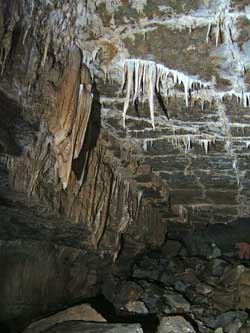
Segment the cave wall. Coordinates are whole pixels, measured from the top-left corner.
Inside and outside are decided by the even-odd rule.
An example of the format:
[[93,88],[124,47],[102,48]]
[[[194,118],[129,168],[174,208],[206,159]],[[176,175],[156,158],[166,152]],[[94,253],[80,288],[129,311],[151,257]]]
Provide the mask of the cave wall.
[[[52,211],[67,218],[72,223],[85,224],[92,234],[92,243],[95,248],[99,246],[113,253],[115,259],[120,252],[122,245],[129,248],[135,254],[147,245],[157,246],[165,240],[166,224],[162,223],[160,214],[147,198],[143,198],[135,178],[143,172],[143,168],[133,146],[128,143],[122,143],[105,129],[101,128],[101,108],[99,92],[93,79],[91,72],[83,61],[82,51],[72,39],[68,40],[68,31],[65,32],[65,46],[56,44],[56,31],[46,31],[52,28],[51,24],[57,24],[58,34],[60,30],[60,22],[53,22],[54,16],[58,20],[67,12],[68,7],[43,3],[29,4],[11,1],[3,7],[4,25],[2,43],[2,61],[1,94],[4,106],[1,110],[4,120],[7,109],[11,110],[13,117],[4,121],[10,128],[8,135],[3,133],[3,151],[1,155],[2,166],[8,170],[11,187],[16,191],[25,193],[45,204]],[[162,189],[160,182],[153,178],[150,184],[153,188]],[[161,201],[168,202],[168,192],[163,190]],[[75,21],[64,19],[69,28],[73,28]],[[11,153],[15,146],[19,149],[18,154]],[[4,43],[4,37],[11,45],[10,49]],[[13,19],[13,28],[9,23]],[[15,140],[11,139],[12,133]]]
[[1,74],[0,83],[1,97],[1,163],[8,171],[12,188],[38,199],[55,212],[69,218],[71,223],[85,223],[92,234],[93,245],[113,250],[115,258],[122,247],[131,244],[135,252],[148,245],[155,246],[164,242],[168,222],[197,223],[228,222],[249,214],[248,198],[249,132],[248,54],[249,6],[246,2],[205,0],[189,1],[82,1],[22,1],[8,0],[0,6]]

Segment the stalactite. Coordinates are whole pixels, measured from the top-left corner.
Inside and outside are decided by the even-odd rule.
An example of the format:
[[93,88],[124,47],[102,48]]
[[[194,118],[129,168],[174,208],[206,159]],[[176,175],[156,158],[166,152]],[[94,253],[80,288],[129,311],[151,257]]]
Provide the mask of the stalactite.
[[130,96],[133,85],[134,75],[134,64],[130,62],[126,62],[124,66],[124,82],[123,84],[127,83],[126,90],[126,98],[124,103],[123,112],[123,127],[125,128],[126,124],[125,126],[126,115],[129,105],[130,100]]
[[[90,72],[86,66],[81,64],[80,50],[76,47],[74,47],[69,54],[68,63],[64,72],[61,85],[57,92],[57,105],[56,112],[52,114],[49,120],[49,128],[54,137],[54,141],[55,153],[57,160],[58,175],[61,180],[64,189],[66,189],[68,185],[72,168],[72,164],[73,160],[78,158],[83,145],[91,111],[93,95],[92,94],[92,78]],[[83,178],[84,170],[81,170],[80,182]]]
[[141,206],[143,194],[143,191],[139,191],[138,194],[137,201],[137,205],[135,217],[136,221],[138,218]]
[[87,128],[91,111],[92,102],[93,96],[93,94],[82,85],[84,84],[80,84],[77,110],[77,114],[76,123],[74,127],[73,133],[74,147],[74,153],[73,158],[75,159],[79,157],[80,152],[83,145]]
[[[210,104],[214,101],[224,101],[225,97],[236,97],[238,102],[243,104],[245,108],[250,106],[250,92],[246,92],[244,91],[238,92],[233,89],[229,91],[217,91],[215,88],[215,82],[205,82],[194,76],[188,75],[153,62],[139,59],[128,59],[124,61],[123,76],[123,87],[126,86],[126,96],[123,111],[123,126],[125,127],[126,116],[132,94],[133,104],[137,101],[143,101],[146,97],[149,102],[151,124],[154,129],[155,127],[154,104],[154,94],[155,90],[162,95],[168,98],[173,95],[170,92],[171,90],[176,92],[177,97],[184,98],[187,106],[189,105],[189,95],[194,100],[201,100],[202,110],[207,100]],[[182,85],[184,88],[184,94],[182,97],[182,93],[175,90],[175,85]]]
[[130,184],[127,182],[123,182],[122,197],[122,206],[123,208],[120,216],[121,218],[118,225],[117,233],[114,248],[113,262],[115,262],[117,258],[119,255],[121,248],[121,241],[122,233],[123,235],[126,231],[129,225],[132,221],[132,214],[130,210],[129,204],[130,204],[132,200],[129,196],[131,196],[130,189]]
[[208,154],[209,146],[209,140],[205,139],[204,139],[200,141],[202,146],[203,146],[205,151],[206,155]]
[[208,154],[209,150],[209,147],[217,142],[223,142],[224,138],[221,136],[211,135],[205,133],[201,134],[182,134],[164,135],[160,136],[157,138],[137,139],[141,144],[143,150],[146,151],[148,150],[148,143],[152,146],[154,142],[165,140],[170,143],[177,148],[180,149],[184,148],[185,153],[188,153],[191,149],[193,145],[194,144],[198,144],[203,147],[206,154]]
[[44,67],[47,59],[48,49],[49,51],[50,39],[51,39],[50,34],[50,30],[49,32],[48,30],[46,35],[44,49],[43,56],[41,64],[42,67]]
[[132,8],[134,8],[139,12],[137,13],[141,13],[146,5],[147,5],[147,0],[129,0],[129,1],[132,6]]
[[185,153],[189,152],[191,148],[191,143],[192,143],[190,135],[186,136],[183,140],[185,147]]
[[237,184],[240,185],[240,177],[239,175],[238,162],[236,158],[233,162],[232,166],[235,172],[236,177],[237,181]]
[[156,89],[160,93],[168,95],[168,91],[162,91],[162,89],[172,86],[183,84],[186,104],[188,106],[188,102],[189,94],[193,92],[194,85],[200,89],[209,88],[210,84],[202,81],[195,77],[186,75],[178,71],[170,69],[160,64],[156,64],[155,62],[138,59],[128,59],[124,62],[123,75],[123,87],[126,83],[126,96],[123,111],[123,125],[125,128],[125,120],[130,101],[131,92],[133,92],[133,102],[139,101],[146,97],[149,102],[150,116],[152,127],[155,128],[154,109],[154,94]]

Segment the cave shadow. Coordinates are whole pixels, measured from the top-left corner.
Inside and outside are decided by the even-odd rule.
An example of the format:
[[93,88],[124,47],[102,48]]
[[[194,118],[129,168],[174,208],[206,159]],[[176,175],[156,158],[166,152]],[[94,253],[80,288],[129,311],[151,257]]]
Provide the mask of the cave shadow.
[[101,111],[100,94],[96,86],[95,80],[93,82],[92,87],[92,91],[93,97],[90,115],[85,136],[84,142],[78,158],[73,160],[72,167],[74,173],[77,179],[80,180],[82,175],[84,171],[83,184],[88,176],[89,161],[91,156],[91,153],[94,149],[96,147],[100,132],[101,126]]
[[167,108],[162,97],[160,93],[155,89],[155,94],[157,98],[158,104],[159,102],[160,107],[167,119],[168,120],[170,119],[169,116]]
[[14,326],[15,331],[11,330],[12,329],[11,325],[7,326],[0,323],[0,329],[4,328],[0,332],[3,333],[14,333],[23,331],[26,328],[32,323],[47,317],[48,316],[54,315],[61,311],[65,310],[72,307],[77,306],[84,304],[88,304],[94,309],[102,316],[106,319],[107,322],[102,324],[140,324],[142,328],[144,333],[152,333],[157,332],[157,328],[159,324],[159,319],[157,313],[145,314],[137,314],[124,311],[116,309],[113,303],[105,297],[102,293],[98,293],[97,295],[92,297],[86,298],[82,297],[75,301],[63,304],[60,309],[53,311],[49,311],[48,313],[44,314],[39,317],[35,317],[31,318],[23,324],[18,326]]
[[0,323],[0,332],[3,333],[11,333],[11,329],[6,325],[4,323]]
[[[168,223],[168,230],[167,239],[176,240],[182,243],[188,252],[190,256],[206,256],[207,252],[207,249],[211,249],[211,244],[215,243],[220,248],[223,257],[227,257],[228,255],[239,259],[236,247],[236,244],[243,242],[249,243],[250,237],[250,221],[249,217],[240,217],[228,223],[201,224],[187,225],[177,225],[174,223]],[[242,262],[250,263],[247,260],[242,260]]]
[[14,156],[20,156],[22,153],[22,143],[28,144],[29,135],[25,133],[29,133],[33,130],[30,124],[23,117],[21,112],[21,108],[18,104],[18,102],[11,99],[3,92],[0,91],[0,154],[3,153]]
[[144,333],[152,333],[157,332],[157,328],[159,324],[159,319],[156,313],[145,314],[141,314],[131,313],[127,311],[121,310],[117,310],[112,302],[105,297],[103,293],[100,293],[93,297],[82,299],[75,303],[74,305],[88,304],[92,307],[107,320],[107,323],[114,324],[140,324],[142,328]]

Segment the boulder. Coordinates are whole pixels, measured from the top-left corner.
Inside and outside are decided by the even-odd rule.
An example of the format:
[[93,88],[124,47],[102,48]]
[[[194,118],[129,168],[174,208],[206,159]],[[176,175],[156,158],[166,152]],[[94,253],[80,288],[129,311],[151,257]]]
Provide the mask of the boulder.
[[96,323],[92,323],[80,321],[70,321],[58,324],[42,332],[51,333],[107,333],[143,333],[143,331],[140,325],[138,324],[118,324]]
[[226,265],[227,267],[227,262],[221,259],[216,258],[212,260],[211,265],[212,273],[214,276],[218,276],[219,277],[223,275]]
[[176,316],[172,317],[164,317],[162,318],[158,328],[157,333],[195,333],[195,331],[191,324],[187,321],[181,316]]
[[168,258],[170,257],[170,258],[178,255],[180,251],[182,246],[180,242],[173,240],[167,240],[167,241],[162,248],[162,254]]
[[140,314],[148,314],[148,310],[144,303],[141,301],[129,301],[125,306],[126,309],[130,312]]
[[26,328],[23,332],[24,333],[38,333],[56,324],[58,324],[67,321],[72,321],[72,320],[76,321],[80,320],[81,321],[104,322],[106,322],[106,320],[94,309],[88,304],[80,304],[82,305],[74,306],[62,311],[33,323]]
[[221,278],[217,288],[214,291],[213,295],[213,299],[215,307],[223,311],[234,309],[250,309],[250,269],[242,265],[238,265],[232,269],[226,271]]
[[168,292],[164,294],[166,301],[168,307],[167,308],[167,314],[169,310],[168,308],[171,307],[170,308],[172,313],[179,313],[188,312],[190,309],[190,303],[180,294],[173,292]]

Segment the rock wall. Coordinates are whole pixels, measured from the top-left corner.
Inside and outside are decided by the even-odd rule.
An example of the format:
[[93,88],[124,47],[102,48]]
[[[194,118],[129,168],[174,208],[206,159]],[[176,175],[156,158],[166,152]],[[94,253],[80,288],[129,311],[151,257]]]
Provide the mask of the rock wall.
[[[54,21],[54,14],[58,20],[61,14],[66,12],[68,8],[42,3],[35,4],[31,12],[26,12],[29,8],[24,4],[11,2],[17,17],[15,24],[20,29],[15,41],[16,52],[7,49],[2,45],[7,60],[2,61],[2,97],[18,115],[24,123],[23,127],[31,128],[32,141],[21,127],[21,120],[9,120],[9,126],[16,125],[16,131],[23,141],[18,138],[15,143],[21,151],[15,155],[8,152],[13,144],[9,137],[3,139],[7,140],[1,159],[2,163],[8,170],[12,188],[37,198],[55,212],[69,218],[72,223],[85,223],[92,234],[92,243],[96,248],[100,243],[103,249],[114,252],[114,260],[119,254],[124,233],[126,241],[123,246],[131,247],[133,255],[149,244],[156,247],[165,240],[166,224],[162,223],[160,214],[147,199],[142,198],[142,194],[134,178],[140,174],[140,162],[134,151],[133,145],[122,143],[106,130],[101,129],[101,108],[99,94],[91,73],[87,66],[82,62],[84,57],[80,48],[74,43],[66,38],[65,49],[56,45],[55,32],[45,32],[56,24],[62,24]],[[26,56],[23,63],[10,67],[16,56],[21,58],[21,53]],[[150,185],[155,188],[161,189],[160,183],[153,179]],[[10,17],[6,6],[3,10],[7,24]],[[168,194],[164,189],[161,200],[167,202]],[[24,76],[17,77],[15,67],[20,68]],[[15,29],[12,29],[10,40],[13,44]],[[17,98],[15,89],[19,90],[19,97]],[[72,28],[73,22],[66,21]],[[37,65],[30,68],[30,62]],[[11,105],[15,99],[15,108]],[[11,77],[17,86],[12,84]],[[5,109],[2,113],[4,118]]]
[[[72,223],[86,223],[93,236],[93,245],[112,249],[115,258],[120,251],[123,237],[138,250],[147,245],[159,245],[164,241],[168,221],[197,223],[227,222],[249,214],[248,162],[249,99],[248,84],[249,59],[248,54],[249,5],[238,1],[167,1],[69,1],[20,1],[10,0],[1,5],[0,33],[1,43],[1,98],[6,107],[1,108],[1,162],[8,170],[13,188],[38,198],[55,212],[69,217]],[[10,109],[10,119],[5,120],[6,109]]]
[[[11,328],[19,328],[35,317],[102,293],[120,310],[123,306],[127,311],[169,315],[174,325],[180,310],[189,315],[201,331],[210,332],[208,328],[216,328],[211,323],[221,312],[210,314],[210,303],[222,312],[230,310],[232,306],[249,309],[249,299],[242,296],[249,287],[248,274],[228,292],[227,283],[221,287],[219,283],[225,267],[235,260],[235,244],[249,241],[249,159],[250,135],[249,110],[250,104],[249,79],[249,31],[250,9],[248,1],[231,0],[105,0],[88,1],[84,0],[7,0],[0,5],[0,265],[4,272],[0,277],[0,321]],[[148,259],[138,255],[146,248],[153,257]],[[140,293],[129,292],[129,285],[135,286]],[[207,309],[197,309],[207,303]],[[210,299],[212,293],[211,284],[216,291]]]

